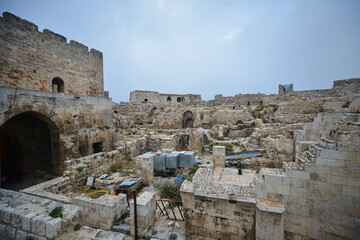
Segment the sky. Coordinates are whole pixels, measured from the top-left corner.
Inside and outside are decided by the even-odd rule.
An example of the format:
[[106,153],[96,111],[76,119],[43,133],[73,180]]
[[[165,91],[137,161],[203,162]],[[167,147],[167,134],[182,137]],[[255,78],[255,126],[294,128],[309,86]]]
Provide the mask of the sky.
[[115,102],[128,101],[130,91],[139,90],[149,90],[163,93],[186,94],[201,94],[204,100],[213,99],[215,95],[233,96],[237,94],[258,93],[275,94],[278,90],[278,84],[294,83],[294,91],[331,88],[334,80],[360,77],[360,0],[173,0],[69,0],[0,0],[0,12],[7,11],[36,24],[40,31],[47,29],[65,36],[68,41],[74,40],[103,52],[104,78],[104,89],[110,92],[110,96]]

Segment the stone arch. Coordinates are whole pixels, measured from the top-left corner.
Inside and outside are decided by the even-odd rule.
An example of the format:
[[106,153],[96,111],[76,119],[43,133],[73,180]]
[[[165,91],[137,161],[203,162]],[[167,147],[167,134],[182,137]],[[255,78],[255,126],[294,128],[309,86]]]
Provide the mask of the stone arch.
[[178,97],[177,100],[177,102],[182,102],[182,98],[180,97]]
[[171,102],[172,100],[170,96],[167,97],[167,102]]
[[243,123],[243,121],[239,120],[236,122],[236,125],[242,125]]
[[190,111],[186,111],[185,113],[184,111],[183,118],[183,128],[193,128],[194,120],[194,114]]
[[144,101],[145,103],[148,102],[148,98],[145,98]]
[[55,77],[54,79],[53,77],[52,84],[52,92],[58,93],[59,92],[64,92],[64,81],[59,77]]
[[38,171],[43,171],[52,175],[61,175],[64,167],[63,162],[64,158],[63,151],[60,150],[60,135],[59,130],[55,123],[50,119],[48,117],[36,112],[30,111],[21,113],[10,118],[0,127],[0,144],[5,153],[2,153],[2,176],[7,177],[8,180],[12,180],[19,181],[18,177],[25,173],[30,175]]
[[149,116],[152,116],[156,114],[156,112],[158,109],[159,108],[155,107],[151,109],[149,113]]

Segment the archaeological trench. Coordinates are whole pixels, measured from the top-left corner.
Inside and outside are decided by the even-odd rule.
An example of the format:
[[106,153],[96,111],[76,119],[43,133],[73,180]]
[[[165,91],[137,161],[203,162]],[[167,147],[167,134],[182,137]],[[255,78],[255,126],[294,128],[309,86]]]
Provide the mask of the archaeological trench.
[[150,91],[132,91],[129,102],[114,103],[104,88],[102,53],[46,29],[41,32],[36,25],[5,11],[0,19],[0,131],[1,185],[0,192],[0,239],[224,239],[360,239],[360,78],[333,81],[332,89],[295,91],[292,84],[280,84],[278,94],[240,94],[233,96],[216,95],[213,100],[205,101],[197,94],[167,94]]

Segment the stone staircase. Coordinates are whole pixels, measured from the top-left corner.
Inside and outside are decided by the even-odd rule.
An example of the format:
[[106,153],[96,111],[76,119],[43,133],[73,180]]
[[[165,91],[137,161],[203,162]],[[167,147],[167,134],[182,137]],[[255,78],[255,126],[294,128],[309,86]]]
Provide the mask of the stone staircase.
[[329,138],[323,138],[325,137],[319,138],[317,143],[310,144],[308,148],[303,151],[296,156],[294,162],[284,162],[283,167],[287,173],[291,169],[304,170],[305,164],[308,163],[315,163],[320,156],[323,150],[346,151],[360,151],[360,113],[344,113],[342,121],[336,121],[333,126],[329,130]]

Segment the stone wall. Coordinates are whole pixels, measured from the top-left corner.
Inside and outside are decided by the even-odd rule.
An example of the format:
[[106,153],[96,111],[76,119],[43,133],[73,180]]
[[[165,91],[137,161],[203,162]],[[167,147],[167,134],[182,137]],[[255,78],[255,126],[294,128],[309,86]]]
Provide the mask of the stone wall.
[[248,187],[230,185],[211,182],[212,170],[204,168],[200,168],[195,175],[192,182],[184,181],[181,187],[181,195],[185,218],[185,229],[186,239],[238,239],[255,239],[255,219],[256,203]]
[[[37,26],[10,13],[4,12],[2,18],[0,18],[0,43],[1,47],[0,62],[1,63],[0,74],[1,81],[0,86],[46,91],[60,91],[66,93],[102,97],[104,96],[103,81],[103,58],[102,53],[94,49],[88,50],[87,46],[72,40],[68,44],[66,38],[47,29],[40,33]],[[55,79],[55,83],[63,86],[53,89],[53,79]]]
[[[64,160],[94,153],[97,142],[101,148],[97,151],[110,151],[114,146],[113,137],[114,133],[112,117],[112,102],[108,99],[98,97],[84,96],[80,96],[69,94],[11,88],[0,87],[0,124],[2,128],[0,132],[0,136],[8,136],[20,141],[26,130],[29,130],[35,126],[33,124],[31,128],[27,128],[17,135],[12,129],[21,129],[25,125],[19,123],[19,120],[29,118],[42,124],[49,131],[49,135],[42,134],[45,144],[49,144],[49,149],[51,149],[51,173],[61,175],[64,168],[63,165]],[[38,133],[41,131],[37,128],[32,130],[29,134]],[[21,144],[25,147],[30,141]]]
[[148,103],[165,104],[178,103],[190,105],[202,104],[202,102],[201,95],[193,94],[166,94],[160,93],[153,91],[143,91],[138,90],[130,92],[130,102],[135,103]]
[[[360,234],[358,223],[360,218],[360,174],[360,159],[359,114],[329,114],[321,113],[312,126],[308,125],[305,129],[312,129],[311,137],[316,142],[304,141],[302,147],[297,149],[297,160],[288,164],[287,175],[265,174],[263,179],[256,183],[256,197],[284,203],[285,209],[284,230],[289,235],[298,235],[304,238],[308,237],[316,239],[357,239]],[[316,127],[318,126],[327,126],[327,129]],[[303,134],[308,135],[308,131],[304,130]]]
[[[3,189],[0,189],[0,236],[6,239],[55,239],[65,232],[69,230],[73,231],[75,224],[83,225],[83,220],[82,211],[79,207],[30,195]],[[59,218],[53,218],[48,215],[54,208],[59,206],[63,207],[63,217]]]

